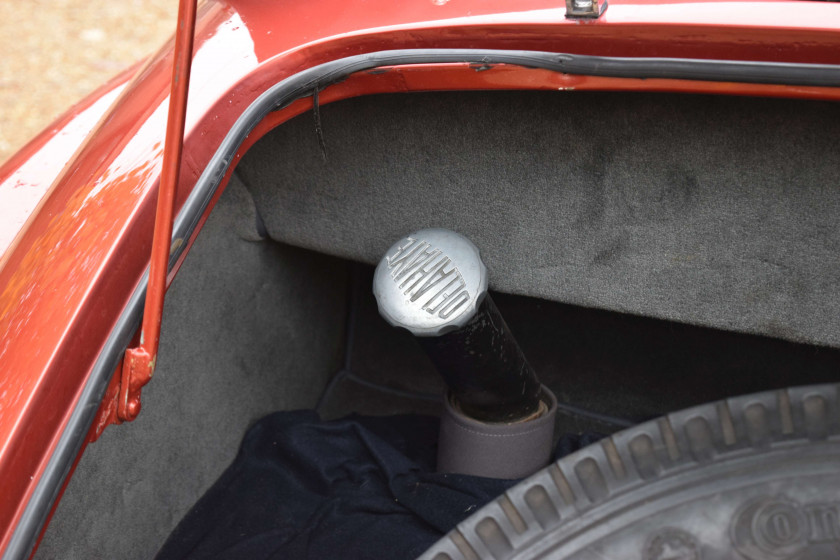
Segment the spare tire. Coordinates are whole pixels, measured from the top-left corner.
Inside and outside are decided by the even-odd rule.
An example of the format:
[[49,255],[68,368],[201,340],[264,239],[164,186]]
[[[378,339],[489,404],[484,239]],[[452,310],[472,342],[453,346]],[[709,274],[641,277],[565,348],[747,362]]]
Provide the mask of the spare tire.
[[682,411],[627,429],[568,456],[528,478],[468,518],[421,556],[422,560],[532,559],[615,560],[805,560],[840,559],[840,384],[787,389],[728,399]]

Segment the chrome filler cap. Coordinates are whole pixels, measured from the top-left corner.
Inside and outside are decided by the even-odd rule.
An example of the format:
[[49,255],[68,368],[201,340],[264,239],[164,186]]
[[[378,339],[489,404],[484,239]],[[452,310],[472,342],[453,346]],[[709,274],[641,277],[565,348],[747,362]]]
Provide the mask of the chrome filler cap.
[[393,326],[405,328],[416,336],[437,336],[462,328],[474,316],[487,291],[487,271],[476,246],[464,237],[452,231],[443,229],[425,229],[410,234],[393,245],[377,266],[374,277],[373,290],[381,315]]

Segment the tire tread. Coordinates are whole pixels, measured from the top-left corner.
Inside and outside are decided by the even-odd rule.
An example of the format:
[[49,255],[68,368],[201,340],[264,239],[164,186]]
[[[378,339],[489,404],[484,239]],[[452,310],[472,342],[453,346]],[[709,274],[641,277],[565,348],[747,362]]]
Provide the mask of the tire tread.
[[[642,484],[647,484],[679,471],[701,468],[709,463],[745,454],[761,453],[777,446],[791,443],[840,439],[840,383],[770,391],[728,399],[687,409],[627,429],[557,461],[519,484],[475,513],[428,550],[419,560],[473,560],[479,558],[508,559],[546,533],[557,530],[577,517],[620,493]],[[453,548],[461,552],[461,557],[451,556]]]

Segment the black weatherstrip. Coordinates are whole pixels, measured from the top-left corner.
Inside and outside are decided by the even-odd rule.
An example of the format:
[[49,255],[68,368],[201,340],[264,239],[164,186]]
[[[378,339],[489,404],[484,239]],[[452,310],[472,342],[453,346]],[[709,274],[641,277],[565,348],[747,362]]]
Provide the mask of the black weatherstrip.
[[571,55],[556,55],[557,70],[570,74],[625,78],[700,80],[705,81],[828,87],[840,87],[840,66],[834,65],[703,60],[695,59],[647,58],[626,58]]
[[[384,51],[349,57],[310,68],[275,84],[254,101],[239,117],[218,148],[175,220],[172,239],[186,239],[190,237],[209,204],[242,141],[267,114],[357,72],[385,66],[444,63],[471,63],[483,65],[505,64],[544,69],[567,74],[625,78],[660,78],[801,86],[840,87],[840,65],[705,60],[691,59],[601,57],[528,51],[426,49]],[[76,407],[3,555],[4,560],[23,560],[30,554],[42,527],[91,425],[111,377],[140,322],[148,278],[148,270],[136,288],[97,360]],[[177,261],[186,244],[181,245],[170,257],[170,267]]]

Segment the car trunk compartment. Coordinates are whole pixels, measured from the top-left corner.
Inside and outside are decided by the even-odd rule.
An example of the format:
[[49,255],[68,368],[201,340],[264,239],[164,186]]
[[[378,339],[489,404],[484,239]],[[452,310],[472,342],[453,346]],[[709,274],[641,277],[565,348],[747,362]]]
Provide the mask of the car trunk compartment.
[[436,413],[443,384],[413,339],[380,320],[370,289],[372,266],[395,239],[419,227],[449,227],[470,237],[483,252],[496,302],[538,374],[567,407],[559,413],[559,432],[610,431],[669,411],[733,395],[834,379],[840,365],[840,327],[838,269],[840,195],[835,182],[840,164],[840,106],[822,102],[655,94],[494,92],[371,96],[320,108],[327,153],[324,160],[310,114],[293,119],[252,147],[202,230],[167,296],[158,369],[144,393],[143,412],[133,424],[109,428],[85,453],[41,545],[38,558],[147,558],[155,553],[174,526],[231,461],[246,427],[270,411],[319,407],[324,419],[349,414]]

